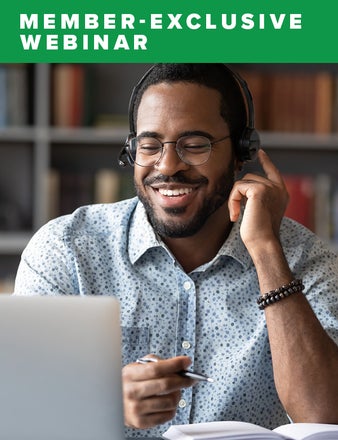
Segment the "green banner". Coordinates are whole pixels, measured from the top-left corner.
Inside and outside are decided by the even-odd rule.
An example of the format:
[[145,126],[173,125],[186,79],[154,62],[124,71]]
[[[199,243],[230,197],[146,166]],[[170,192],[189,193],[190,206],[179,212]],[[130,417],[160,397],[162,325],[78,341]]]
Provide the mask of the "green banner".
[[327,63],[338,62],[338,29],[337,20],[338,4],[324,0],[318,3],[307,0],[292,1],[288,0],[269,1],[265,0],[169,0],[123,0],[117,1],[97,0],[93,1],[85,0],[12,0],[4,5],[0,20],[1,43],[0,50],[0,62],[199,62],[268,62],[277,63],[322,62]]

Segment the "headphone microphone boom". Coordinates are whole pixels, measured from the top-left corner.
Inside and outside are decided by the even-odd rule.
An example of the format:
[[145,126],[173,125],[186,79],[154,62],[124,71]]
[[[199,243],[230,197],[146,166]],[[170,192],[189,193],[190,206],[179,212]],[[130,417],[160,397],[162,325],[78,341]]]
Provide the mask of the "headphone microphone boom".
[[[241,162],[252,161],[256,159],[258,151],[260,147],[260,139],[259,134],[255,127],[254,105],[252,95],[246,82],[240,75],[225,64],[222,65],[226,72],[232,76],[240,90],[246,110],[246,126],[240,136],[235,147],[237,157]],[[134,120],[134,113],[135,105],[138,93],[146,79],[157,65],[153,65],[141,78],[134,87],[129,101],[128,114],[130,132],[120,153],[118,159],[118,164],[122,167],[129,165],[134,166],[128,152],[129,140],[136,135]]]

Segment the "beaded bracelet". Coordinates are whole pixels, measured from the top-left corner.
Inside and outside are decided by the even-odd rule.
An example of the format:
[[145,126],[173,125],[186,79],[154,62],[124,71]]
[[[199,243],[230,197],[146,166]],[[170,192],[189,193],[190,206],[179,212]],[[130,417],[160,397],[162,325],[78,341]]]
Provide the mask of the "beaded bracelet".
[[264,294],[257,299],[258,308],[262,310],[268,306],[285,298],[293,294],[293,293],[302,292],[304,288],[303,284],[302,279],[294,279],[288,284],[282,286],[276,289]]

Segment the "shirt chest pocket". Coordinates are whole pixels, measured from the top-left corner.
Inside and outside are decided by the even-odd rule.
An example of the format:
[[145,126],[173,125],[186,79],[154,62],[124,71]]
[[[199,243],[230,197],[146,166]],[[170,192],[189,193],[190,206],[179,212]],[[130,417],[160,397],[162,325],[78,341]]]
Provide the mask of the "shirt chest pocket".
[[128,364],[136,361],[136,359],[146,355],[150,353],[150,333],[149,328],[143,327],[128,327],[122,326],[122,361],[124,366]]

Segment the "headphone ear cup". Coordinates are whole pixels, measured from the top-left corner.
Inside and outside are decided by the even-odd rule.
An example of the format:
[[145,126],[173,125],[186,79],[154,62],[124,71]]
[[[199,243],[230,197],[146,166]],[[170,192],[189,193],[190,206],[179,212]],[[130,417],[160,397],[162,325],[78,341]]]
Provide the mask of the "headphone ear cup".
[[256,129],[248,127],[246,127],[242,134],[241,138],[239,139],[238,146],[238,156],[239,160],[243,162],[247,161],[251,161],[256,159],[258,151],[260,147],[260,138],[258,133]]
[[132,138],[135,136],[134,133],[130,133],[127,138],[123,147],[120,152],[119,156],[118,157],[118,162],[119,166],[124,167],[128,165],[133,166],[134,164],[132,160],[128,151],[130,140]]

